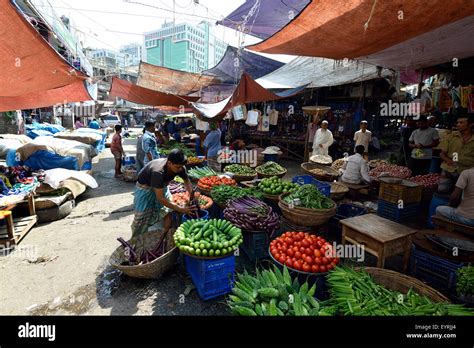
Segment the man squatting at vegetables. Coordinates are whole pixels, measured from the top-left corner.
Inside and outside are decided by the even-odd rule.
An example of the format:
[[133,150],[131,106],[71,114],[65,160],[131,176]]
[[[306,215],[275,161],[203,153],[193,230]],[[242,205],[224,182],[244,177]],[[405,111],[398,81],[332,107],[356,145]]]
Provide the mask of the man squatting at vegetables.
[[156,159],[151,161],[143,168],[139,174],[134,195],[134,220],[132,224],[132,229],[133,237],[147,232],[149,228],[163,218],[163,233],[167,242],[167,251],[174,243],[171,232],[172,220],[171,210],[185,214],[191,214],[197,210],[196,206],[185,207],[181,207],[175,204],[171,203],[169,199],[170,195],[167,185],[173,180],[175,176],[180,176],[184,181],[185,187],[192,201],[194,197],[194,193],[192,185],[188,177],[185,166],[187,159],[182,150],[173,149],[167,158]]

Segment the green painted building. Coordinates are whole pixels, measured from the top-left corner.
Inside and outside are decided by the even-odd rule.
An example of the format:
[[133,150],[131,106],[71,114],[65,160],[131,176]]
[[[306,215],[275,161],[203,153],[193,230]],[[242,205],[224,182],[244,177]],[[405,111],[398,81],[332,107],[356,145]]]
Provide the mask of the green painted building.
[[165,23],[161,29],[151,32],[145,33],[145,61],[151,64],[179,70],[198,73],[204,70],[214,67],[223,56],[228,45],[214,36],[214,26],[208,22],[203,21],[196,26],[185,23],[173,26],[173,23]]

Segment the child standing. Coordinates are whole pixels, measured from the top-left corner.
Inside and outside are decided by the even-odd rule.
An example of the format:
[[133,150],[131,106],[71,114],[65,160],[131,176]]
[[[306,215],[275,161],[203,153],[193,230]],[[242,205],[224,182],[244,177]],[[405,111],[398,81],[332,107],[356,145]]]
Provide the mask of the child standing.
[[113,155],[115,159],[115,178],[119,178],[122,176],[121,169],[122,162],[122,158],[124,155],[124,151],[122,145],[122,139],[121,135],[122,127],[121,125],[115,125],[115,133],[112,139],[112,142],[110,148]]

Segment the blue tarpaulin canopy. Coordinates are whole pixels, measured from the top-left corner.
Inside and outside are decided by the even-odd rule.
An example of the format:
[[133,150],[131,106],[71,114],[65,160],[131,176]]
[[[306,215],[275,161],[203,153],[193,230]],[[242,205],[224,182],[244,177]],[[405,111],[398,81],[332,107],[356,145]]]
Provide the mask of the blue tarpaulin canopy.
[[257,79],[268,74],[284,65],[284,63],[280,62],[246,50],[239,51],[236,47],[228,46],[224,56],[216,66],[203,72],[204,75],[209,75],[218,77],[221,81],[222,84],[231,84],[239,81],[240,77],[244,72],[254,79]]
[[[253,12],[252,9],[258,0],[247,0],[243,5],[238,8],[223,20],[216,23],[240,31],[244,32],[262,39],[267,39],[284,27],[302,11],[311,1],[309,0],[260,0],[260,6],[256,6]],[[246,16],[248,16],[245,28],[243,26]]]

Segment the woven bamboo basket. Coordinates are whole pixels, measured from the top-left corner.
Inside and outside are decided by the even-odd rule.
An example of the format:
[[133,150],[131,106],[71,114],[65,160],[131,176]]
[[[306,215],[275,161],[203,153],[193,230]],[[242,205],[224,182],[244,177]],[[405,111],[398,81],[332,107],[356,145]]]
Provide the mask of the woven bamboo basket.
[[[241,185],[245,186],[247,188],[253,188],[257,189],[257,186],[260,181],[260,180],[256,181],[245,181],[241,182]],[[262,193],[266,199],[273,202],[278,203],[279,199],[279,195],[275,195],[267,194],[262,192]]]
[[331,199],[335,200],[342,200],[346,194],[348,191],[349,193],[349,188],[345,185],[339,182],[334,182],[332,183],[331,184],[331,191],[330,195]]
[[212,197],[211,192],[211,190],[204,189],[198,186],[197,185],[199,192],[200,192],[205,195],[209,197]]
[[[179,254],[179,250],[175,247],[159,258],[147,264],[134,266],[125,266],[121,264],[125,261],[127,261],[127,257],[125,255],[125,249],[120,245],[113,253],[110,258],[110,264],[114,267],[120,270],[125,274],[132,278],[151,279],[157,278],[170,269],[176,264]],[[149,232],[141,235],[130,240],[130,244],[138,246],[138,250],[151,250],[155,248],[159,242],[162,235],[161,231],[157,232]]]
[[264,174],[257,171],[257,175],[259,179],[275,177],[274,176],[281,178],[282,178],[287,174],[287,170],[285,168],[285,171],[279,174],[274,175]]
[[[303,171],[320,181],[328,181],[330,182],[335,180],[339,177],[340,173],[329,166],[319,164],[310,162],[306,162],[301,164],[301,167]],[[313,172],[310,171],[314,169],[319,169],[325,172],[325,174],[317,174]]]
[[409,276],[394,271],[378,268],[370,267],[365,269],[372,277],[376,283],[385,287],[388,289],[405,294],[411,289],[420,295],[425,296],[435,302],[450,302],[446,297],[436,290],[430,287],[419,280]]
[[280,208],[284,217],[288,220],[296,224],[310,227],[317,226],[321,225],[325,223],[332,217],[336,214],[336,204],[333,200],[333,207],[328,209],[311,209],[299,207],[290,208],[288,204],[282,199],[290,193],[285,193],[280,195],[278,205]]

